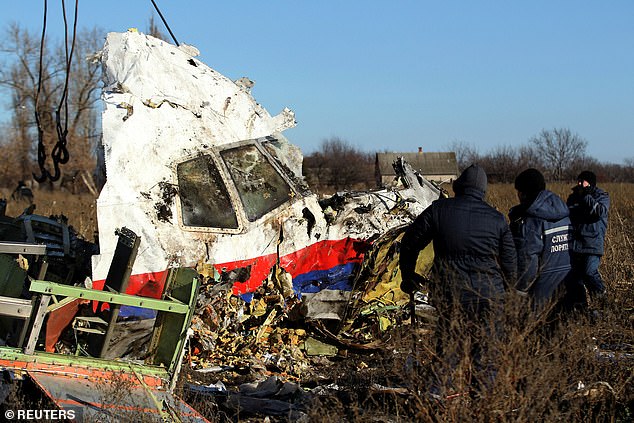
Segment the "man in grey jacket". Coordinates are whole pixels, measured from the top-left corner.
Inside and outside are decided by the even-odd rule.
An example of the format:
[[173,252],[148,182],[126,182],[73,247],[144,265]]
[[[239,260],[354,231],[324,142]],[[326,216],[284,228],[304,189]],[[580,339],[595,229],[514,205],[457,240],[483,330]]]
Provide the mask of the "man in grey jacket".
[[[606,291],[604,282],[598,270],[601,258],[604,252],[604,242],[608,221],[608,211],[610,202],[608,193],[596,186],[596,175],[592,172],[587,170],[580,173],[577,179],[577,183],[567,201],[570,212],[570,217],[573,227],[573,244],[572,248],[573,270],[577,276],[582,281],[591,297],[603,297]],[[579,294],[579,302],[585,303],[585,295]]]

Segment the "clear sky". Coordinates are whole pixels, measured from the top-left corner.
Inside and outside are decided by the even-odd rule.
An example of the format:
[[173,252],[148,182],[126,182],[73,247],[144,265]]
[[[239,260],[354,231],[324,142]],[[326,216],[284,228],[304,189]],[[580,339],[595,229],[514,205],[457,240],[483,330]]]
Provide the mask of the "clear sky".
[[[521,146],[543,129],[568,128],[588,141],[587,153],[601,161],[619,163],[626,158],[634,158],[634,0],[533,0],[529,1],[483,0],[474,1],[378,0],[263,1],[155,0],[179,42],[196,45],[201,52],[200,60],[232,79],[247,76],[256,82],[252,94],[273,116],[286,106],[295,111],[298,125],[284,134],[306,153],[316,150],[323,139],[338,136],[367,151],[415,151],[419,145],[426,151],[444,151],[454,140],[475,146],[481,154],[501,145]],[[134,26],[145,32],[154,9],[150,0],[79,0],[79,26],[83,28],[101,27],[106,31],[123,31]],[[3,1],[0,21],[3,29],[13,21],[40,33],[43,0]],[[49,0],[48,34],[62,38],[61,1]],[[74,1],[66,0],[67,7],[72,8]],[[158,15],[154,21],[163,29]]]

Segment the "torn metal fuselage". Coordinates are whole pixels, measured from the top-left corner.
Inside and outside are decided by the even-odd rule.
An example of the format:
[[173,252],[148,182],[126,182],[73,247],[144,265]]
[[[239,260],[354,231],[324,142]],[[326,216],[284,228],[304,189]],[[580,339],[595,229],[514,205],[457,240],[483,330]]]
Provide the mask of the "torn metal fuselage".
[[304,187],[301,169],[302,157],[299,148],[289,143],[281,132],[295,125],[294,113],[287,109],[272,117],[251,95],[250,90],[218,73],[192,56],[192,48],[184,49],[136,32],[110,33],[101,55],[106,82],[103,95],[105,108],[102,119],[106,182],[97,202],[101,254],[93,257],[94,288],[102,288],[116,243],[115,230],[126,225],[144,240],[133,267],[127,293],[152,297],[160,296],[168,268],[211,264],[222,275],[231,275],[234,294],[247,296],[259,287],[277,263],[291,275],[295,293],[317,292],[325,288],[347,290],[352,275],[373,241],[389,229],[408,223],[439,195],[438,188],[416,177],[406,163],[398,165],[405,184],[404,189],[342,194],[322,203]]

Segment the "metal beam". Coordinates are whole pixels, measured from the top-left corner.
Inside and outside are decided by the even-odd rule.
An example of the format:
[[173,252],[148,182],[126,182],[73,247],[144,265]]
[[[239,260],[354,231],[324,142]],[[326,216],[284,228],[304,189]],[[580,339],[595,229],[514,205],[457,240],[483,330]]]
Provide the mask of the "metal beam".
[[125,294],[114,293],[60,284],[47,281],[37,280],[33,280],[30,287],[30,291],[50,295],[60,295],[68,297],[79,298],[121,305],[132,306],[181,314],[187,314],[189,307],[187,304],[179,303],[167,300],[162,300]]
[[51,299],[51,295],[42,295],[40,299],[38,307],[32,320],[32,325],[30,335],[28,339],[27,344],[24,349],[24,353],[28,355],[33,353],[36,347],[41,329],[44,322],[44,319],[47,313],[46,310]]
[[41,255],[45,255],[47,246],[43,244],[39,244],[16,242],[8,242],[2,241],[0,244],[0,253],[7,254],[18,254]]
[[[128,286],[132,269],[138,250],[140,243],[140,237],[128,228],[124,227],[115,231],[118,240],[108,274],[105,281],[104,290],[113,291],[117,293],[125,293]],[[109,321],[102,342],[99,354],[101,358],[105,357],[110,346],[110,342],[115,330],[115,327],[119,313],[120,305],[116,304],[111,304]],[[96,309],[100,309],[99,305]]]
[[21,319],[26,319],[30,318],[32,308],[32,304],[31,300],[14,298],[10,297],[0,296],[0,315],[8,316]]

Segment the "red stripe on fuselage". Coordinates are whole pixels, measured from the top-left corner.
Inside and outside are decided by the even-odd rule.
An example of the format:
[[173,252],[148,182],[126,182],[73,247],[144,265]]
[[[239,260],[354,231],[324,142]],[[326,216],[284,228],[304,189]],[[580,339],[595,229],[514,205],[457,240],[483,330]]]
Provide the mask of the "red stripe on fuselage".
[[[327,270],[338,265],[354,262],[361,262],[363,255],[368,249],[369,243],[363,241],[347,238],[340,240],[325,240],[312,244],[305,248],[280,257],[280,266],[288,272],[294,278],[298,275],[318,270]],[[220,272],[233,270],[239,268],[251,266],[250,278],[244,282],[236,282],[233,287],[233,294],[238,295],[253,291],[259,287],[269,274],[276,261],[276,254],[272,254],[256,258],[216,265],[216,269]]]
[[[340,240],[326,240],[317,242],[297,251],[280,257],[280,266],[290,273],[292,277],[313,271],[322,270],[327,270],[338,265],[362,261],[364,253],[368,250],[370,243],[350,238],[345,238]],[[233,293],[237,295],[252,292],[259,287],[268,276],[276,261],[276,254],[269,254],[249,259],[217,264],[213,266],[221,273],[250,266],[250,275],[248,280],[243,282],[236,282],[233,287]],[[127,294],[156,298],[160,298],[166,280],[167,270],[164,271],[131,275],[128,287],[126,291]],[[95,289],[103,290],[104,279],[93,283]]]

